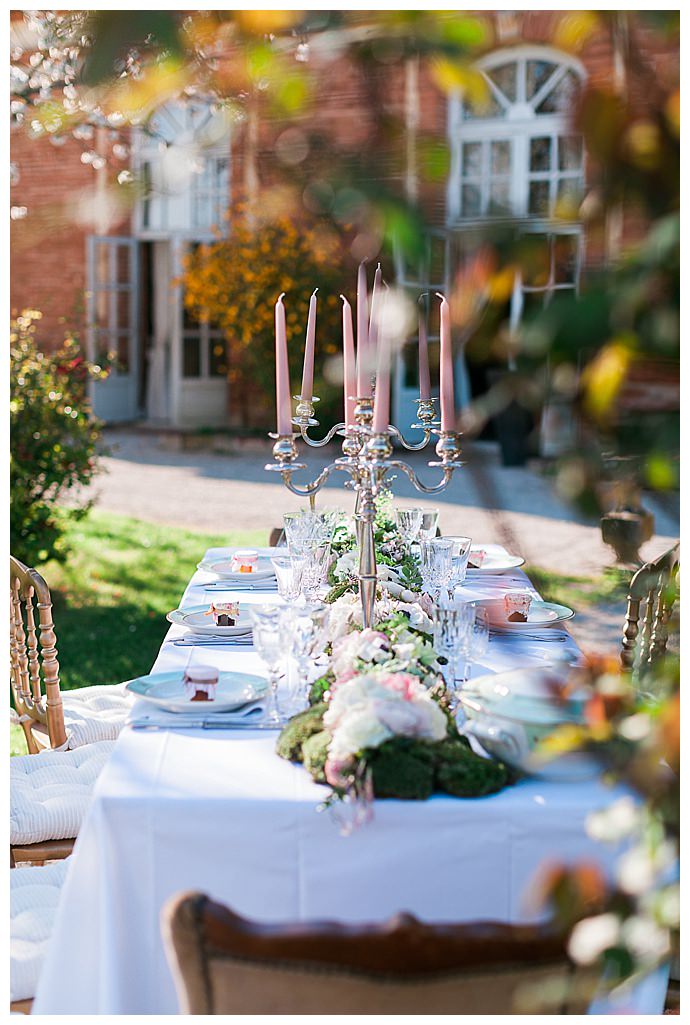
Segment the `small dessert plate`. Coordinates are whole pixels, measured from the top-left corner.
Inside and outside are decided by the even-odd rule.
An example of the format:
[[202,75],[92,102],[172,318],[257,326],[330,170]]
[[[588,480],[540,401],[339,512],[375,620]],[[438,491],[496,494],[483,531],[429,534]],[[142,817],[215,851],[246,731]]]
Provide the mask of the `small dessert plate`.
[[204,719],[210,714],[235,710],[262,697],[267,689],[267,683],[265,679],[255,675],[234,671],[220,672],[215,697],[212,701],[192,701],[187,695],[183,681],[184,675],[182,670],[151,674],[128,682],[126,688],[137,696],[170,712],[183,712],[188,715],[198,715]]
[[495,630],[516,631],[524,630],[528,631],[549,626],[572,618],[575,614],[572,609],[555,603],[541,601],[534,599],[531,603],[526,621],[512,621],[508,620],[504,602],[502,598],[494,599],[478,599],[476,604],[486,608],[490,627]]
[[232,569],[233,564],[231,558],[217,560],[207,559],[202,560],[197,566],[198,569],[215,574],[220,579],[248,583],[260,580],[268,580],[276,575],[271,564],[269,556],[260,555],[257,562],[257,568],[251,572],[239,572]]
[[221,637],[228,637],[245,635],[251,632],[252,628],[251,620],[247,611],[241,611],[235,626],[216,626],[212,614],[206,614],[210,611],[208,604],[186,608],[173,610],[166,615],[166,619],[173,624],[185,627],[193,633]]
[[472,558],[472,553],[482,550],[482,545],[471,545],[469,560],[467,570],[468,573],[475,573],[494,574],[499,575],[520,567],[524,564],[525,559],[521,557],[502,553],[486,551],[485,557],[480,567],[473,567],[470,565]]

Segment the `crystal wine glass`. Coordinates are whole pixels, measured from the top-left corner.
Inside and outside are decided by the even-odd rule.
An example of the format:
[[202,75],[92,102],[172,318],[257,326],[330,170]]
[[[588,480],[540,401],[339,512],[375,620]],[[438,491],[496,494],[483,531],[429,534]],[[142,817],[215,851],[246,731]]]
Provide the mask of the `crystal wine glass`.
[[431,581],[431,590],[429,591],[435,602],[439,601],[444,590],[450,599],[450,588],[453,569],[453,544],[448,538],[435,538],[422,544],[428,545],[431,553],[431,563],[430,567]]
[[467,630],[460,639],[459,654],[462,658],[462,670],[459,676],[459,689],[461,690],[469,678],[472,665],[484,656],[488,648],[490,636],[490,628],[488,614],[486,608],[476,603],[467,603],[467,607],[472,610],[471,621]]
[[456,587],[460,586],[465,580],[471,547],[472,539],[468,537],[451,535],[446,538],[452,542],[453,548],[452,556],[453,568],[451,579],[451,590],[454,591]]
[[457,703],[456,684],[458,673],[458,658],[466,648],[466,637],[474,621],[474,608],[470,603],[452,602],[442,604],[436,608],[434,618],[434,645],[438,654],[447,660],[448,666],[444,675],[454,708]]
[[315,658],[321,654],[327,642],[327,630],[330,610],[328,606],[322,603],[296,605],[290,608],[285,618],[285,647],[296,663],[297,673],[297,683],[294,701],[300,703],[300,709],[308,698],[310,682],[309,676]]
[[302,578],[302,591],[307,602],[315,603],[319,601],[319,589],[325,581],[331,554],[330,549],[330,543],[325,543],[314,540],[308,540],[303,543],[304,567]]
[[408,552],[412,544],[417,538],[422,522],[422,509],[418,507],[410,509],[395,509],[395,515],[396,525],[402,537]]
[[282,726],[285,721],[278,708],[278,682],[280,678],[285,652],[281,627],[286,611],[286,606],[250,605],[248,609],[252,624],[253,643],[257,652],[266,665],[269,676],[269,698],[263,722],[267,725]]
[[422,516],[420,528],[418,532],[418,538],[420,542],[423,540],[430,540],[435,537],[438,528],[439,512],[439,508],[421,508]]
[[338,788],[340,792],[339,799],[332,801],[328,806],[331,819],[338,828],[340,835],[346,837],[373,819],[374,811],[374,795],[372,770],[364,761],[360,761],[355,768],[342,776]]
[[289,603],[295,602],[301,596],[302,580],[305,563],[305,559],[297,556],[280,556],[270,559],[276,575],[278,592],[283,599]]

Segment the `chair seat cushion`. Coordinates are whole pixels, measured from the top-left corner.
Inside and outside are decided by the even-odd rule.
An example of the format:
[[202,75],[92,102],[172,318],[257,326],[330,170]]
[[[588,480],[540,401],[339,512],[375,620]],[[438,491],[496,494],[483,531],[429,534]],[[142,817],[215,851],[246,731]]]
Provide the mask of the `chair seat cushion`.
[[124,726],[133,703],[133,695],[125,689],[125,684],[95,686],[62,692],[65,726],[68,739],[68,749],[75,749],[98,741],[115,740]]
[[45,751],[36,755],[22,755],[10,759],[10,841],[13,846],[76,837],[91,796],[94,783],[114,747],[114,741],[104,741],[71,751]]
[[10,870],[10,953],[11,959],[10,974],[11,1002],[34,998],[59,899],[60,893],[71,857],[48,865],[20,867]]

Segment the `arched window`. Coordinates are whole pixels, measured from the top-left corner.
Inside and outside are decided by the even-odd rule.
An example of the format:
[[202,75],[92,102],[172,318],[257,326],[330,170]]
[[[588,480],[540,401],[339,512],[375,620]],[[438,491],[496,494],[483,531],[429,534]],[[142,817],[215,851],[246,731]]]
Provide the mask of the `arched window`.
[[584,156],[581,136],[574,134],[569,123],[574,101],[583,84],[585,72],[578,60],[547,47],[518,47],[495,52],[477,63],[487,83],[488,103],[476,108],[458,93],[449,100],[449,134],[451,149],[451,165],[447,201],[448,223],[454,224],[499,217],[549,219],[555,212],[574,211],[583,188]]
[[210,101],[196,98],[192,100],[169,102],[155,112],[145,133],[142,129],[135,135],[133,164],[143,183],[144,195],[137,208],[136,226],[139,236],[179,233],[199,238],[209,235],[214,228],[223,226],[230,199],[230,135],[228,119],[222,111],[216,111]]

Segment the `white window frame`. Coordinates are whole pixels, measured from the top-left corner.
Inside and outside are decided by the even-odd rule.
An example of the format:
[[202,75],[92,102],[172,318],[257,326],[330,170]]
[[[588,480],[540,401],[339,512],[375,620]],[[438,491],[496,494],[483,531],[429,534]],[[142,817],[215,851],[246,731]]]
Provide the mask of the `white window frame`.
[[[535,109],[570,69],[584,82],[586,78],[584,66],[575,58],[551,47],[533,46],[517,46],[496,51],[479,60],[475,66],[482,72],[507,63],[518,62],[516,101],[507,107],[505,117],[463,119],[463,94],[458,89],[448,97],[448,137],[450,142],[451,158],[446,200],[446,222],[449,227],[483,223],[497,218],[484,212],[472,217],[463,217],[461,212],[462,164],[462,148],[465,143],[477,142],[482,144],[482,170],[477,179],[481,192],[481,210],[486,211],[490,180],[488,158],[491,142],[511,141],[511,159],[509,201],[512,212],[502,219],[533,221],[534,217],[527,213],[530,181],[547,180],[550,184],[550,198],[553,202],[557,181],[570,177],[581,182],[585,171],[560,172],[554,159],[550,171],[536,172],[529,171],[529,143],[532,138],[551,137],[552,154],[558,137],[575,134],[569,128],[567,117],[560,114],[536,114]],[[556,65],[557,69],[540,88],[531,100],[527,101],[524,92],[524,77],[519,68],[530,60],[547,61]],[[488,85],[499,103],[498,93],[488,76]]]
[[[133,221],[134,233],[142,240],[163,240],[175,237],[209,241],[215,237],[214,227],[223,228],[226,213],[230,205],[232,161],[232,139],[230,130],[218,141],[209,146],[203,139],[204,124],[197,125],[200,101],[196,99],[185,104],[181,102],[170,103],[159,112],[179,123],[179,130],[174,136],[182,148],[186,143],[199,149],[199,159],[205,161],[203,170],[192,173],[187,184],[177,189],[156,189],[156,179],[160,177],[160,162],[167,145],[166,140],[150,134],[139,128],[132,132],[132,170],[141,179],[150,178],[148,194],[138,200],[134,208]],[[199,201],[208,199],[212,202],[214,210],[211,222],[207,224],[197,224],[196,213]],[[224,161],[226,166],[217,184],[208,186],[208,167],[217,168],[220,161]],[[158,204],[158,216],[147,218],[147,204]],[[154,206],[148,206],[149,215]]]

